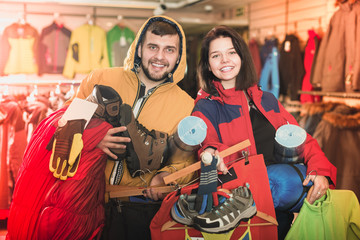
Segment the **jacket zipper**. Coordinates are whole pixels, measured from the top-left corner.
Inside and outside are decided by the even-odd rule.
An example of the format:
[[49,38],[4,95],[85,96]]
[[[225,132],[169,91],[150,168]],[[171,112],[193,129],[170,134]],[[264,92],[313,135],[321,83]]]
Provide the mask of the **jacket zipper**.
[[[139,119],[138,118],[143,108],[147,101],[150,97],[158,88],[167,84],[171,84],[168,82],[160,84],[157,86],[155,88],[143,101],[135,117],[135,119]],[[133,104],[132,108],[133,110],[138,100],[140,91],[141,84],[140,80],[136,71],[135,70],[135,74],[137,78],[138,82],[138,88],[136,97]]]

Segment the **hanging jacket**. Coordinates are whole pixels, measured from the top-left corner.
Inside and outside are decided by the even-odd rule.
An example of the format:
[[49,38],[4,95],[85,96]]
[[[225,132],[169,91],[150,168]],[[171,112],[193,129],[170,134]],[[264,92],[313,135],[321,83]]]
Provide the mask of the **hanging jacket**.
[[107,32],[107,46],[109,59],[110,67],[118,67],[123,66],[125,58],[127,54],[127,52],[131,44],[135,38],[135,35],[133,31],[127,27],[121,28],[123,27],[119,27],[119,25],[115,25],[112,29]]
[[9,26],[5,28],[1,41],[1,50],[2,48],[0,59],[0,75],[17,74],[21,73],[28,74],[37,73],[38,69],[38,46],[39,36],[37,30],[28,23],[24,24],[14,23]]
[[[133,107],[138,99],[140,88],[140,80],[137,75],[137,71],[136,67],[140,65],[141,61],[137,54],[137,50],[142,38],[145,34],[147,28],[152,21],[159,20],[168,22],[176,25],[180,36],[180,61],[173,71],[172,77],[163,83],[157,86],[150,96],[144,100],[144,105],[140,108],[136,117],[140,123],[150,130],[154,129],[160,131],[168,133],[170,135],[176,131],[178,123],[185,117],[190,115],[194,105],[194,101],[185,91],[181,90],[177,84],[183,79],[186,66],[186,42],[184,33],[180,25],[170,18],[161,16],[155,16],[146,21],[137,34],[135,39],[130,48],[125,62],[124,67],[117,67],[99,70],[94,71],[83,80],[78,89],[77,93],[74,97],[85,99],[92,91],[96,84],[100,84],[110,86],[118,92],[123,102],[128,104]],[[144,186],[143,180],[139,177],[132,178],[125,164],[124,167],[124,173],[122,177],[120,172],[114,173],[118,170],[114,168],[115,162],[109,160],[107,165],[106,180],[109,185],[115,183],[110,181],[110,176],[114,174],[116,175],[115,179],[122,179],[114,184],[136,186]],[[168,165],[158,171],[164,171],[172,173],[187,166],[192,163],[193,159],[185,159],[171,158]],[[148,184],[156,172],[155,170],[150,173],[143,174],[143,178]],[[190,180],[192,176],[187,176],[182,179],[186,182]]]
[[86,74],[97,68],[104,68],[109,67],[109,63],[108,58],[106,40],[106,32],[101,28],[97,26],[88,24],[85,24],[77,28],[72,31],[69,45],[64,68],[63,75],[68,78],[73,78],[76,73],[81,73]]
[[285,239],[288,240],[316,239],[320,240],[325,239],[332,239],[355,240],[360,238],[360,211],[359,202],[355,195],[352,191],[344,190],[328,190],[326,194],[323,197],[311,204],[305,199],[303,206],[288,233]]
[[71,34],[71,31],[62,25],[59,25],[54,22],[50,25],[44,28],[41,33],[39,43],[39,75],[46,73],[61,74],[63,71]]
[[255,39],[251,39],[249,42],[249,48],[254,64],[256,73],[258,78],[260,78],[261,72],[262,67],[261,62],[259,48],[257,41]]
[[298,92],[301,88],[302,81],[304,74],[304,69],[302,57],[300,48],[299,39],[294,35],[286,35],[285,39],[282,44],[281,47],[279,61],[280,88],[280,93],[284,95],[289,96],[291,100],[299,100],[299,96]]
[[278,39],[273,37],[266,39],[264,44],[260,49],[260,58],[262,66],[264,66],[266,60],[269,54],[270,55],[273,51],[273,47],[278,48]]
[[[214,84],[220,96],[211,96],[202,90],[199,91],[195,106],[192,115],[202,118],[208,126],[207,131],[207,135],[202,145],[203,149],[211,146],[215,148],[220,152],[225,149],[247,139],[250,140],[251,146],[248,147],[249,155],[256,155],[257,153],[249,111],[248,103],[245,95],[243,91],[235,91],[235,88],[225,90],[219,82],[214,81]],[[293,124],[298,125],[294,117],[288,112],[284,108],[276,98],[270,93],[260,90],[257,86],[253,86],[246,91],[257,108],[274,127],[276,130],[284,124]],[[321,150],[316,140],[307,133],[304,152],[304,162],[307,166],[307,175],[311,170],[316,170],[318,175],[329,176],[334,184],[336,181],[336,168],[330,163]],[[238,152],[224,158],[225,163],[243,157],[242,152]]]
[[359,159],[360,153],[359,147],[360,143],[360,108],[356,107],[350,107],[343,104],[338,104],[329,111],[324,112],[321,120],[318,124],[314,132],[313,136],[318,142],[324,152],[331,162],[337,169],[337,189],[346,189],[354,191],[358,198],[360,197],[360,187],[359,183],[360,175],[359,168],[360,170],[360,163]]
[[311,82],[315,87],[319,87],[326,92],[351,92],[360,90],[360,55],[358,49],[360,45],[360,27],[357,23],[360,12],[360,2],[356,2],[352,4],[345,0],[343,3],[339,4],[339,8],[333,15],[331,19],[326,33],[321,42],[318,55],[315,64],[315,70]]
[[[310,81],[311,75],[312,75],[314,70],[313,63],[316,59],[320,43],[320,35],[316,34],[314,30],[308,30],[309,39],[308,40],[305,48],[304,61],[304,65],[305,73],[304,77],[302,81],[302,85],[301,90],[304,91],[311,91],[313,90],[313,86]],[[300,101],[301,103],[312,102],[317,102],[321,101],[319,96],[315,96],[308,94],[301,94],[300,97]]]
[[276,47],[272,47],[272,52],[267,55],[261,74],[259,84],[264,90],[270,92],[277,98],[279,97],[280,85],[279,66],[278,64],[279,60],[278,51]]

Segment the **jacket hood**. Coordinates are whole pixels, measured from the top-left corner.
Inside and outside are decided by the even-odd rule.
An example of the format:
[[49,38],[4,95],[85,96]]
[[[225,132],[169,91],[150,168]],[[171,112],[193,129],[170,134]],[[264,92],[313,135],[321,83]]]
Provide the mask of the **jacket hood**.
[[324,113],[323,118],[323,120],[327,122],[333,126],[340,129],[359,129],[360,127],[360,115],[359,108],[340,104],[340,105],[336,106],[333,111]]
[[124,63],[124,71],[136,71],[136,69],[140,67],[141,63],[141,59],[138,55],[138,47],[148,28],[151,23],[157,21],[161,21],[166,22],[174,26],[178,32],[180,39],[180,61],[175,67],[170,78],[170,82],[176,83],[180,82],[184,77],[186,66],[186,42],[185,35],[181,26],[181,25],[174,20],[169,17],[165,16],[153,16],[148,19],[142,26],[138,32],[128,51],[127,56]]

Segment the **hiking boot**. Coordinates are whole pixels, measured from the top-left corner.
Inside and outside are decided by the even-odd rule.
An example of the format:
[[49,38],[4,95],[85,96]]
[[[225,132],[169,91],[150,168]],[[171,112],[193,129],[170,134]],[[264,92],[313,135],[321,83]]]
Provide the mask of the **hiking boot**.
[[122,104],[120,107],[120,124],[127,127],[127,131],[123,131],[123,137],[131,137],[131,142],[127,144],[127,152],[126,161],[128,169],[130,173],[133,177],[137,176],[146,171],[151,171],[157,169],[159,169],[165,165],[167,158],[167,144],[168,134],[158,131],[152,130],[150,131],[136,120],[133,114],[132,108],[127,104]]
[[193,218],[199,215],[197,211],[195,209],[195,200],[197,195],[195,194],[188,195],[186,194],[181,194],[177,202],[175,203],[171,209],[171,215],[174,220],[179,223],[190,226],[193,224]]
[[250,191],[248,188],[240,186],[240,187],[232,190],[232,193],[228,199],[220,205],[214,208],[209,212],[197,216],[193,218],[193,226],[200,231],[211,233],[221,233],[226,232],[233,229],[239,225],[240,221],[246,221],[256,215],[257,212],[254,200]]
[[118,93],[112,88],[108,86],[102,85],[95,85],[93,90],[91,94],[86,98],[87,101],[98,104],[98,106],[93,116],[94,117],[102,119],[109,123],[114,127],[120,127],[120,117],[119,113],[120,105],[122,104],[122,100]]
[[[93,116],[94,117],[102,119],[107,122],[111,124],[113,127],[117,127],[121,126],[120,123],[120,107],[122,103],[122,100],[118,93],[112,88],[108,86],[102,85],[95,85],[93,90],[91,94],[86,98],[87,101],[92,102],[97,104],[98,106]],[[121,160],[121,158],[125,157],[125,149],[113,149],[115,148],[109,150],[119,158],[116,160]],[[122,133],[118,133],[113,136],[122,136]],[[114,160],[116,159],[111,159]]]

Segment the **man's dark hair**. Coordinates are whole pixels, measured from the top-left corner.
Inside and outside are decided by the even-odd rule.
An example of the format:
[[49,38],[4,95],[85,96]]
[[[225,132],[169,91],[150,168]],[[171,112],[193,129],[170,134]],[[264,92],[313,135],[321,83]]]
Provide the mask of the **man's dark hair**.
[[209,49],[211,41],[221,37],[230,37],[232,41],[235,50],[240,57],[241,61],[241,66],[240,71],[236,78],[235,89],[238,90],[245,90],[253,85],[258,82],[257,76],[255,70],[251,54],[248,47],[246,43],[240,35],[233,29],[229,27],[225,26],[217,26],[210,30],[207,34],[203,40],[201,48],[200,60],[198,68],[198,76],[200,84],[204,91],[210,94],[216,94],[216,90],[211,81],[221,81],[210,71],[209,58]]
[[[172,25],[169,23],[161,21],[153,21],[148,27],[146,31],[150,31],[152,33],[156,35],[162,36],[167,35],[173,35],[178,34],[178,32],[176,28]],[[146,35],[144,35],[141,41],[141,45],[145,41]]]

